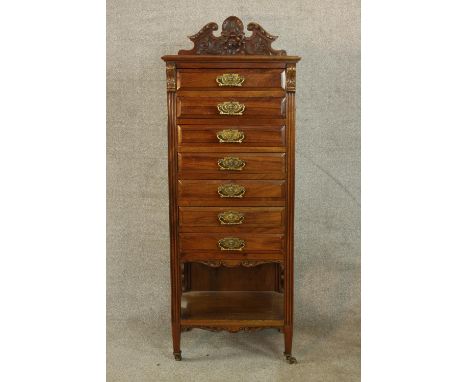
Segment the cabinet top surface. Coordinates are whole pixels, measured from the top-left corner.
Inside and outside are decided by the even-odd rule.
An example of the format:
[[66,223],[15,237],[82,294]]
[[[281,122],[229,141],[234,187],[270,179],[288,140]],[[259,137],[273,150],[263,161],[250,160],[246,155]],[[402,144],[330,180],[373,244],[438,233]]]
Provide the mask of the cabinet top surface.
[[246,36],[244,32],[244,26],[241,20],[235,16],[230,16],[223,22],[220,36],[216,36],[212,33],[218,29],[218,24],[211,22],[207,24],[197,33],[188,38],[195,44],[191,50],[179,50],[178,55],[168,55],[161,58],[167,62],[169,61],[224,62],[264,62],[269,61],[278,62],[297,62],[301,58],[297,56],[288,56],[285,50],[275,50],[271,45],[277,38],[277,36],[271,35],[262,27],[259,24],[252,22],[247,25],[247,30],[252,32],[251,36]]
[[255,55],[234,55],[230,56],[220,55],[166,55],[161,57],[164,61],[169,62],[243,62],[247,63],[254,62],[273,62],[296,63],[302,58],[298,56],[277,56]]

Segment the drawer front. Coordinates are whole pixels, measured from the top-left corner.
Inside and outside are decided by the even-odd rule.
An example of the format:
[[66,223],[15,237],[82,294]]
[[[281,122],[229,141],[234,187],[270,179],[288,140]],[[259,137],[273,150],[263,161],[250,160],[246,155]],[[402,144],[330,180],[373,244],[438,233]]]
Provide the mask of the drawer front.
[[282,180],[184,180],[178,179],[178,192],[179,204],[185,206],[213,206],[260,205],[266,203],[271,206],[284,205],[286,190],[286,182]]
[[226,155],[226,153],[178,153],[178,169],[180,173],[188,172],[202,175],[208,173],[220,174],[228,176],[231,174],[242,176],[244,174],[274,174],[285,177],[285,153],[265,153],[261,154],[255,153],[239,153]]
[[259,252],[282,253],[284,250],[284,234],[237,234],[236,236],[226,235],[219,233],[179,233],[180,252],[184,253],[192,251],[198,251],[219,253],[228,256],[231,254],[238,254],[242,255],[245,253]]
[[227,148],[234,148],[239,151],[242,147],[284,147],[286,143],[285,140],[285,125],[272,124],[263,126],[230,126],[201,124],[203,125],[178,125],[178,139],[179,145],[188,147],[203,146],[218,147],[224,151]]
[[285,79],[285,73],[283,69],[225,69],[180,69],[177,74],[177,88],[181,90],[197,88],[203,88],[221,90],[237,90],[257,88],[261,88],[284,89]]
[[284,118],[285,114],[285,97],[224,97],[219,96],[215,97],[177,97],[177,118],[218,118],[223,119],[249,117],[274,118]]
[[198,227],[207,227],[211,228],[218,227],[226,228],[228,230],[245,227],[248,229],[255,227],[283,227],[285,223],[285,207],[244,207],[236,208],[214,207],[179,207],[179,221],[180,229]]

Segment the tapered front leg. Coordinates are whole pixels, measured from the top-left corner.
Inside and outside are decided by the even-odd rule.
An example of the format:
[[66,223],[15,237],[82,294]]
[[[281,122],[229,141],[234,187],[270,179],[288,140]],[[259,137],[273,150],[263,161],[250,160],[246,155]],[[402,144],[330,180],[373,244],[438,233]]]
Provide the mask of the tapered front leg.
[[284,329],[284,335],[285,349],[284,354],[286,358],[286,359],[290,364],[294,364],[298,362],[297,361],[296,358],[291,356],[292,348],[292,337],[293,331],[291,326],[285,326]]
[[173,323],[172,326],[172,330],[173,348],[173,352],[175,360],[179,361],[182,360],[180,347],[181,333],[180,325]]

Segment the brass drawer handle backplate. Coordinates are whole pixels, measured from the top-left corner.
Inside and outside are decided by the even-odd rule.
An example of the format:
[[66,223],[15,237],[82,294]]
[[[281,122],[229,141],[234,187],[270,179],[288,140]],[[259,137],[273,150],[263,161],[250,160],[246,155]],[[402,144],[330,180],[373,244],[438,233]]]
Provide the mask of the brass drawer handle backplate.
[[236,101],[228,101],[217,104],[217,107],[220,115],[243,115],[243,113],[245,109],[245,105]]
[[246,79],[238,74],[232,73],[226,73],[228,74],[223,74],[217,77],[216,76],[216,81],[218,84],[218,86],[234,87],[238,87],[242,86],[242,85],[245,80]]
[[246,191],[245,187],[241,186],[242,185],[235,184],[229,183],[231,184],[223,184],[219,186],[217,190],[219,195],[223,198],[242,198],[244,195]]
[[218,240],[218,245],[221,250],[238,251],[242,251],[245,246],[245,241],[241,239],[233,237],[227,237],[229,238],[225,238]]
[[237,157],[225,157],[217,161],[220,170],[226,170],[241,171],[245,167],[246,163],[245,161]]
[[217,132],[217,137],[220,143],[242,143],[245,137],[245,135],[243,131],[235,129],[226,129],[221,131]]
[[244,219],[244,214],[234,211],[227,211],[218,214],[218,219],[221,225],[238,225],[243,223]]

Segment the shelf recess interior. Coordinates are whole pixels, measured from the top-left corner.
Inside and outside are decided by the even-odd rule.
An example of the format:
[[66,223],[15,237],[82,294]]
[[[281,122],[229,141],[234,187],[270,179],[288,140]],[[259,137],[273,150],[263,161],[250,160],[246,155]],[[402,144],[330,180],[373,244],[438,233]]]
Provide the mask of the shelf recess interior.
[[284,317],[283,294],[278,292],[270,291],[190,291],[182,294],[181,315],[182,321],[182,325],[201,325],[199,324],[213,325],[234,322],[242,322],[254,326],[282,326]]

